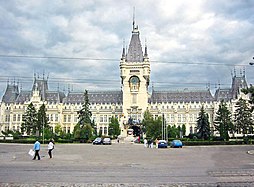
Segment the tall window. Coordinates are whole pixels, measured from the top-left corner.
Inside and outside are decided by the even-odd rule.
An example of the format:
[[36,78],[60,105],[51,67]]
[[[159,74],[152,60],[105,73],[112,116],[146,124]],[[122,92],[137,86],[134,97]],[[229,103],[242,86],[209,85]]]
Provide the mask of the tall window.
[[100,122],[103,122],[103,115],[100,115]]
[[21,114],[18,114],[17,117],[17,121],[21,121]]
[[104,127],[104,135],[107,135],[107,127]]
[[16,119],[16,114],[13,114],[13,120],[15,123]]
[[104,115],[104,122],[107,122],[107,115]]
[[68,115],[68,122],[71,122],[71,115]]
[[137,94],[132,94],[132,104],[137,104]]
[[55,114],[55,121],[58,121],[58,114]]

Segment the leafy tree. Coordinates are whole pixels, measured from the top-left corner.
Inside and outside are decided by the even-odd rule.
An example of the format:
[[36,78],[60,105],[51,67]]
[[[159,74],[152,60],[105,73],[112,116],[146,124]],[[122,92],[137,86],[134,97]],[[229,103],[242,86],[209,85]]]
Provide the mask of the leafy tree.
[[179,124],[177,128],[178,137],[181,138],[181,128]]
[[205,140],[209,139],[210,135],[210,127],[208,114],[204,111],[204,107],[202,106],[200,111],[199,114],[197,121],[197,128],[198,134],[201,139],[205,139]]
[[48,140],[54,138],[54,134],[52,130],[52,128],[45,128],[44,131],[44,138]]
[[168,126],[168,134],[169,138],[178,138],[179,136],[179,129],[175,126],[177,125],[172,125],[174,126]]
[[251,110],[248,105],[245,99],[240,98],[238,102],[236,103],[235,120],[234,119],[235,123],[236,129],[242,132],[243,134],[244,135],[248,133],[252,130],[253,123]]
[[62,128],[60,124],[57,124],[55,127],[55,134],[58,136],[63,136],[63,132],[64,133]]
[[121,128],[120,130],[118,119],[114,117],[112,117],[110,122],[109,125],[109,135],[112,136],[116,137],[116,136],[120,135],[121,132]]
[[23,134],[24,132],[28,134],[28,135],[33,134],[31,135],[35,135],[37,130],[39,129],[37,129],[37,125],[38,117],[37,112],[32,102],[28,105],[28,106],[25,112],[25,113],[22,118],[22,121],[21,130]]
[[161,137],[162,120],[161,117],[158,117],[155,121],[154,119],[150,112],[148,111],[150,110],[146,110],[144,113],[144,118],[142,122],[143,126],[143,132],[145,132],[147,137],[153,139],[155,139]]
[[251,108],[251,112],[253,112],[254,108],[254,87],[252,84],[250,87],[246,89],[242,89],[243,93],[248,94],[250,94],[250,98],[249,103],[253,106]]
[[78,124],[76,125],[75,126],[73,131],[73,135],[75,139],[80,139],[81,137],[81,129],[79,124]]
[[146,135],[147,129],[147,127],[151,125],[153,121],[153,117],[151,113],[150,113],[148,109],[144,112],[144,117],[142,121],[142,130]]
[[[49,120],[46,114],[46,108],[44,102],[40,107],[38,112],[37,115],[38,115],[37,120],[38,118],[37,123],[36,129],[37,131],[38,129],[40,136],[43,132],[45,136],[45,132],[46,128],[48,133],[49,132],[52,131],[51,127],[49,125]],[[44,129],[44,133],[43,131]]]
[[86,142],[90,139],[92,138],[93,134],[93,129],[91,125],[90,124],[86,124],[81,130],[80,128],[80,135],[85,141]]
[[233,124],[231,120],[231,113],[228,109],[225,102],[222,100],[219,106],[219,108],[217,112],[216,111],[216,116],[214,122],[215,131],[216,129],[219,133],[221,138],[225,140],[229,140],[229,132],[232,132],[233,130]]
[[155,138],[159,139],[161,137],[162,139],[162,117],[160,116],[153,121],[153,125],[148,128],[151,135],[152,139],[157,139]]
[[186,134],[186,125],[184,124],[183,123],[182,127],[181,131],[182,129],[182,135],[185,136]]

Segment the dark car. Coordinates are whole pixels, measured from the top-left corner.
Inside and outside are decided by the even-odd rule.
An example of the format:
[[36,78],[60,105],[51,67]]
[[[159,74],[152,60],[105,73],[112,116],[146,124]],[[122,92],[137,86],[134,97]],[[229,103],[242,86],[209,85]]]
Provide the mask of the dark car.
[[99,145],[103,143],[103,142],[102,138],[98,137],[92,142],[94,146],[95,145]]
[[168,146],[168,144],[166,140],[159,140],[158,143],[158,148],[167,148]]
[[170,147],[175,148],[182,148],[183,144],[180,140],[173,140],[170,145]]
[[111,139],[109,138],[104,138],[102,143],[104,144],[102,145],[111,145]]

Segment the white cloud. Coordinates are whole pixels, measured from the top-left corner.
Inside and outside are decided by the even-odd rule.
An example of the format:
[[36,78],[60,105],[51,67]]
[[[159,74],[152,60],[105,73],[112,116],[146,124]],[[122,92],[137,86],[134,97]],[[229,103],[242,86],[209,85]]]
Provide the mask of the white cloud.
[[[143,47],[147,41],[149,57],[151,61],[151,82],[163,82],[163,90],[167,84],[171,88],[181,86],[195,86],[189,83],[203,83],[194,85],[203,88],[207,82],[214,84],[219,81],[231,85],[230,71],[236,66],[246,64],[246,71],[248,82],[253,84],[254,78],[252,67],[247,65],[252,59],[254,38],[253,34],[254,26],[254,20],[252,9],[254,2],[250,1],[241,1],[221,0],[208,1],[198,0],[194,1],[182,0],[178,1],[156,0],[122,1],[112,0],[102,1],[96,0],[78,1],[64,0],[48,1],[43,0],[31,1],[16,1],[0,2],[0,22],[1,26],[0,37],[0,54],[40,55],[66,57],[89,57],[99,59],[117,59],[112,61],[104,60],[83,60],[29,59],[7,58],[0,57],[0,73],[2,77],[0,83],[0,90],[1,96],[6,85],[6,77],[15,75],[20,76],[24,75],[32,77],[34,71],[40,72],[44,71],[49,72],[52,78],[65,77],[68,83],[72,80],[80,77],[90,79],[81,83],[74,80],[72,84],[79,88],[84,87],[94,89],[110,89],[108,84],[103,84],[106,76],[112,82],[113,88],[120,90],[119,65],[124,38],[125,45],[129,45],[131,34],[133,14],[133,6],[136,10],[135,19],[139,27]],[[199,62],[203,65],[194,65]],[[210,64],[223,64],[219,66]],[[190,82],[186,85],[181,84]]]

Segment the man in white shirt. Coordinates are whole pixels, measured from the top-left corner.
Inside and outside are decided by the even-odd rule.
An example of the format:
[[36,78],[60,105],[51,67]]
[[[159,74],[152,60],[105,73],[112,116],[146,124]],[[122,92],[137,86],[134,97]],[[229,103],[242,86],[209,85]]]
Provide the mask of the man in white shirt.
[[48,145],[48,153],[50,158],[52,158],[52,151],[54,148],[54,144],[52,140],[51,139]]

